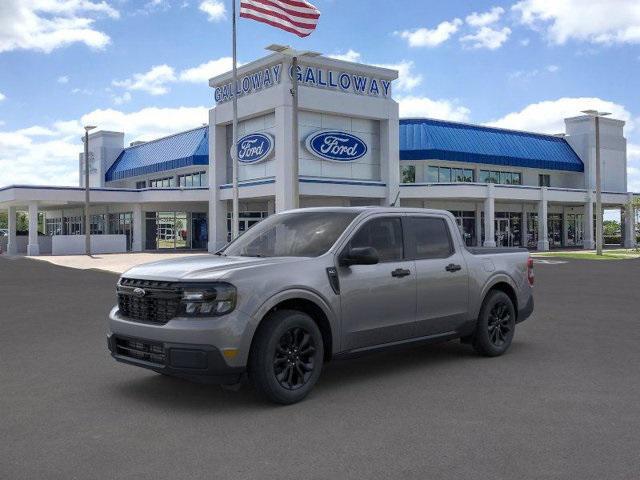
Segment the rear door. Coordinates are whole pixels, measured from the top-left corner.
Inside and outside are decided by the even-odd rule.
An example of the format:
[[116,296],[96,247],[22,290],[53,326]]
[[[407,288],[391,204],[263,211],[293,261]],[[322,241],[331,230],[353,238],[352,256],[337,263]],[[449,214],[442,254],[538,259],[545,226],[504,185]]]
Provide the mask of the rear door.
[[455,245],[450,230],[450,224],[446,216],[428,215],[409,215],[405,222],[405,236],[407,240],[407,248],[409,257],[415,260],[417,293],[417,316],[415,337],[440,334],[457,330],[468,318],[468,289],[469,273],[459,246]]
[[345,248],[372,247],[378,252],[380,260],[376,265],[355,265],[348,267],[338,267],[341,294],[342,328],[343,347],[348,350],[371,346],[406,339],[412,337],[416,311],[416,279],[414,262],[406,259],[404,236],[401,217],[397,215],[378,216],[366,221],[353,235]]

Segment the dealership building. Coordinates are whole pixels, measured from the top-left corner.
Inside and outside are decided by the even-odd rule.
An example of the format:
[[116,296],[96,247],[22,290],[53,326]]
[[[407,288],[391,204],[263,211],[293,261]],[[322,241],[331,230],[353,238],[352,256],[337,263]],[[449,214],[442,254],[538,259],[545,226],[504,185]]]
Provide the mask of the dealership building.
[[[298,136],[294,139],[291,58],[275,53],[238,68],[239,164],[240,231],[245,231],[266,216],[295,207],[389,205],[445,209],[454,213],[468,245],[519,246],[541,250],[563,247],[594,248],[594,224],[596,136],[594,118],[585,115],[565,119],[565,133],[550,135],[421,118],[400,119],[398,105],[392,98],[392,84],[399,74],[393,70],[336,60],[321,56],[301,58],[297,75],[300,82]],[[98,131],[89,135],[92,239],[94,252],[177,250],[217,250],[230,239],[232,189],[232,100],[234,93],[230,72],[209,81],[216,104],[209,112],[209,124],[160,139],[124,146],[124,132]],[[79,156],[80,187],[16,185],[0,188],[0,208],[9,211],[9,231],[0,246],[9,253],[42,254],[84,253],[84,155]],[[634,214],[629,206],[634,195],[627,191],[627,160],[623,121],[604,117],[600,121],[603,206],[622,210],[622,244],[630,248],[635,242]],[[16,232],[16,213],[28,211],[29,233]],[[297,179],[293,167],[297,160],[300,169]],[[298,144],[298,158],[294,157],[294,140]]]

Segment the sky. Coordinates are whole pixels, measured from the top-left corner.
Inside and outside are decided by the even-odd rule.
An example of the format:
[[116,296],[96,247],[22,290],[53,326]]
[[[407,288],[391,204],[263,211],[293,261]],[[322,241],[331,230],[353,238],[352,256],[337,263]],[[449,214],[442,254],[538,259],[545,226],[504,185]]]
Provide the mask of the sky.
[[[393,88],[403,117],[422,116],[548,133],[564,132],[563,119],[586,109],[605,110],[627,122],[629,191],[640,191],[640,0],[513,0],[509,1],[461,0],[314,0],[322,13],[317,30],[306,40],[250,20],[239,20],[238,58],[245,63],[266,55],[264,47],[273,43],[287,44],[348,60],[397,68],[401,73]],[[92,123],[106,130],[125,131],[125,141],[146,140],[202,125],[215,101],[206,80],[231,68],[231,0],[0,0],[0,185],[23,184],[78,185],[78,154],[81,149],[82,125]]]

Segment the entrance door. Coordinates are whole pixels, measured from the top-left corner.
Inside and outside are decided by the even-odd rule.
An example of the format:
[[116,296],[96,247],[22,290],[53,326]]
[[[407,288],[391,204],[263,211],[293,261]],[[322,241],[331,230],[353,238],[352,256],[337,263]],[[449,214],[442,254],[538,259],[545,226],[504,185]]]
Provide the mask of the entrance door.
[[374,265],[355,265],[348,267],[339,267],[339,273],[342,320],[341,324],[344,349],[350,350],[412,338],[416,316],[416,279],[415,262],[406,259],[401,220],[399,216],[380,216],[366,222],[353,236],[345,248],[372,247],[378,252],[380,262]]
[[500,247],[509,247],[513,246],[513,240],[510,227],[510,222],[508,218],[500,218],[495,220],[495,225],[496,245]]

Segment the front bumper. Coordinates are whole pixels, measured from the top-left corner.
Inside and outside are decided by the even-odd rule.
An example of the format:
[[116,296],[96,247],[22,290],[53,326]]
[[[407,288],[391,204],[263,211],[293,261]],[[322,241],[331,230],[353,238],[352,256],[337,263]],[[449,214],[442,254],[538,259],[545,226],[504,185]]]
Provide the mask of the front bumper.
[[113,358],[120,362],[145,368],[161,373],[202,383],[231,384],[239,382],[242,375],[245,371],[245,367],[232,367],[228,365],[219,349],[210,345],[191,344],[160,342],[146,339],[124,336],[117,334],[109,334],[107,337],[108,347]]

